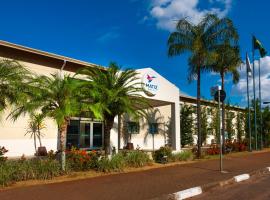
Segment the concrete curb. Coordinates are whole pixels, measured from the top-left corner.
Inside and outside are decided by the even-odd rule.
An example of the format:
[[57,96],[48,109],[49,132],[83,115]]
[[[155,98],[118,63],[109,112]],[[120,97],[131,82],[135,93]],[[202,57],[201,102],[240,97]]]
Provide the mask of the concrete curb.
[[222,187],[228,185],[236,184],[243,181],[256,177],[262,176],[268,174],[270,174],[270,167],[266,167],[266,168],[261,169],[248,173],[238,175],[231,178],[223,181],[215,182],[196,187],[190,188],[176,192],[172,194],[167,195],[160,198],[156,198],[154,199],[175,200],[180,200],[185,199],[196,196],[210,190],[211,189],[218,187]]
[[251,177],[250,176],[249,174],[242,174],[240,175],[234,176],[234,180],[235,182],[239,182],[247,180]]
[[179,200],[186,199],[191,197],[196,196],[200,194],[202,194],[202,189],[199,185],[199,187],[195,187],[184,190],[174,193],[175,199]]

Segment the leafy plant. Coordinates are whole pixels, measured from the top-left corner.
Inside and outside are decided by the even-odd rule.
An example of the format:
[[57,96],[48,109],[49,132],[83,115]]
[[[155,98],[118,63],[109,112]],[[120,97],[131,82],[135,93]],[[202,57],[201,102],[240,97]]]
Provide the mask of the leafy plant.
[[116,154],[111,157],[111,159],[107,157],[103,157],[98,161],[97,166],[97,170],[100,171],[105,172],[122,171],[124,169],[125,165],[125,160],[123,155],[121,154]]
[[193,160],[193,158],[194,156],[192,151],[183,151],[175,154],[174,153],[172,157],[174,158],[171,158],[175,161],[188,161]]
[[60,73],[56,73],[49,76],[38,76],[32,81],[30,85],[31,90],[28,92],[31,93],[31,97],[26,101],[15,109],[11,114],[12,118],[15,120],[20,116],[27,113],[32,113],[38,110],[41,110],[42,114],[46,117],[52,118],[56,122],[58,126],[58,130],[60,137],[60,146],[59,150],[61,154],[61,162],[62,170],[65,170],[65,161],[66,137],[68,124],[71,117],[80,114],[82,110],[86,109],[85,107],[87,103],[79,101],[81,100],[81,87],[83,83],[82,81],[75,79],[69,75],[64,75]]
[[207,149],[207,155],[216,155],[220,153],[220,149],[218,145],[211,145],[210,148]]
[[192,116],[194,112],[193,108],[190,106],[185,104],[181,106],[181,116],[180,120],[181,128],[181,146],[183,147],[186,145],[192,145],[193,143],[193,118]]
[[6,161],[7,159],[8,158],[4,156],[8,151],[8,150],[4,148],[6,147],[1,147],[0,145],[0,164]]
[[215,51],[219,45],[224,44],[227,38],[235,39],[238,36],[236,31],[231,20],[227,18],[218,18],[218,16],[213,14],[206,14],[200,22],[195,25],[186,18],[181,19],[177,22],[176,27],[176,31],[171,33],[168,40],[168,56],[176,56],[187,52],[191,53],[188,59],[189,69],[188,81],[197,80],[197,122],[198,144],[198,157],[202,156],[201,155],[201,88],[201,72],[207,70],[209,66],[210,66],[216,62],[217,55]]
[[66,151],[67,158],[67,162],[70,169],[70,170],[75,171],[82,171],[96,168],[97,166],[98,159],[99,157],[95,151],[88,152],[84,150],[79,150],[73,147],[72,147],[70,151]]
[[61,168],[59,162],[55,160],[45,159],[31,159],[29,160],[22,159],[18,160],[10,160],[0,165],[0,185],[5,186],[9,185],[17,181],[31,180],[36,179],[43,179],[41,180],[51,179],[57,176],[62,175]]
[[30,137],[34,139],[34,144],[35,152],[37,152],[37,147],[36,143],[37,139],[39,140],[39,144],[40,148],[42,146],[41,137],[43,136],[41,132],[42,130],[46,128],[44,121],[45,116],[42,114],[31,113],[30,117],[30,121],[28,122],[28,126],[26,134],[30,134]]
[[139,150],[134,150],[136,151],[131,151],[127,153],[126,152],[126,156],[124,156],[125,161],[127,166],[130,167],[142,167],[146,165],[148,165],[152,162],[151,159],[150,159],[148,154],[144,152]]
[[166,146],[163,147],[159,147],[161,148],[153,152],[153,157],[156,162],[160,163],[164,162],[164,158],[166,160],[170,160],[172,157],[172,149],[170,147]]
[[114,118],[119,115],[126,113],[131,117],[137,118],[143,115],[144,111],[142,107],[148,106],[148,100],[140,94],[144,91],[143,89],[137,73],[135,70],[129,69],[121,70],[119,66],[115,63],[110,63],[108,69],[94,67],[84,68],[77,73],[85,75],[87,81],[82,88],[84,92],[84,96],[86,100],[91,100],[91,104],[90,108],[93,113],[95,117],[100,118],[104,120],[104,142],[105,154],[106,156],[111,153],[110,140],[110,132],[113,126]]

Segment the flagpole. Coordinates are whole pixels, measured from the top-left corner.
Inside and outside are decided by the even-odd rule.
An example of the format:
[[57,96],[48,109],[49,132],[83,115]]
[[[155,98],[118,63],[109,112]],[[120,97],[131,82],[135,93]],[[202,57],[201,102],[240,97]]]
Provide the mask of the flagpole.
[[253,40],[255,39],[252,39],[252,56],[253,60],[252,58],[253,62],[253,87],[254,103],[253,101],[254,105],[254,128],[255,144],[255,150],[257,150],[257,129],[256,114],[256,99],[255,84],[255,66],[254,51],[254,42]]
[[263,127],[262,120],[262,108],[261,104],[262,106],[261,99],[261,77],[260,62],[260,57],[258,61],[259,67],[258,65],[259,73],[259,98],[260,114],[260,149],[264,148],[263,147],[262,131],[262,125]]
[[248,65],[247,61],[248,63],[247,57],[248,59],[248,53],[246,53],[246,74],[247,78],[246,76],[247,84],[247,96],[248,112],[248,126],[249,142],[249,149],[250,153],[252,151],[251,140],[251,124],[250,120],[251,122],[250,115],[250,105],[249,90],[249,71],[247,65]]

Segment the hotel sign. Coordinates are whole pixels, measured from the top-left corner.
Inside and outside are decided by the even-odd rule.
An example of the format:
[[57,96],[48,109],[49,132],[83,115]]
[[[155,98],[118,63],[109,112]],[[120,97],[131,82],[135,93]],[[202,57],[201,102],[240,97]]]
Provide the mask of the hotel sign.
[[152,73],[148,72],[150,73],[145,73],[142,78],[142,81],[145,92],[146,95],[151,96],[155,96],[157,93],[159,89],[159,85],[158,78],[157,74],[155,74],[151,72]]

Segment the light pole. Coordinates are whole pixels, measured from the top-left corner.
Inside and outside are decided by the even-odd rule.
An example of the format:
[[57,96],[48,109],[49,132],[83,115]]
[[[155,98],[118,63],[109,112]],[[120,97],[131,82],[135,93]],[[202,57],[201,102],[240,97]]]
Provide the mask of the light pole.
[[219,114],[218,121],[219,131],[220,149],[220,172],[223,173],[227,173],[227,172],[223,170],[223,160],[222,149],[223,143],[226,141],[223,141],[223,138],[221,132],[223,131],[221,130],[225,128],[226,127],[222,127],[221,124],[221,107],[220,103],[225,101],[226,95],[225,91],[220,88],[222,87],[218,85],[218,86],[211,87],[211,94],[218,103],[218,110]]

